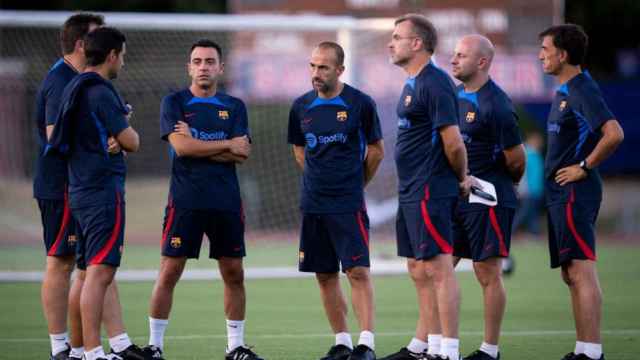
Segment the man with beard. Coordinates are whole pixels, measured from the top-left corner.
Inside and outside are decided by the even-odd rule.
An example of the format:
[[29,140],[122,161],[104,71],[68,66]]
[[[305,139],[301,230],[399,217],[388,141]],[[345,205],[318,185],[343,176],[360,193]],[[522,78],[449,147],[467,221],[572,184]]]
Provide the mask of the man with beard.
[[188,71],[192,81],[189,87],[166,96],[161,104],[161,138],[170,143],[172,158],[172,173],[168,204],[166,208],[161,247],[162,255],[159,274],[152,293],[149,320],[150,332],[149,345],[143,350],[157,359],[161,359],[164,348],[164,335],[171,309],[174,289],[183,272],[187,259],[198,258],[204,233],[208,237],[210,244],[209,257],[217,260],[224,285],[224,311],[226,316],[228,343],[225,356],[226,360],[262,360],[244,344],[245,297],[243,259],[245,255],[244,232],[244,219],[235,164],[244,162],[248,158],[250,150],[248,122],[246,107],[241,100],[221,92],[217,89],[224,67],[221,47],[214,42],[206,39],[198,41],[191,46]]
[[[301,207],[302,213],[299,259],[299,271],[312,272],[316,275],[325,312],[335,336],[335,344],[321,360],[375,360],[373,331],[374,311],[373,290],[370,277],[368,219],[364,202],[364,188],[374,176],[384,154],[381,130],[375,103],[369,96],[339,80],[344,70],[344,52],[341,46],[333,42],[322,42],[313,50],[309,64],[313,89],[294,101],[289,118],[288,142],[292,144],[295,160],[303,171]],[[352,305],[361,330],[358,344],[354,349],[347,325],[347,303],[340,286],[339,275],[340,267],[346,274],[352,289]]]

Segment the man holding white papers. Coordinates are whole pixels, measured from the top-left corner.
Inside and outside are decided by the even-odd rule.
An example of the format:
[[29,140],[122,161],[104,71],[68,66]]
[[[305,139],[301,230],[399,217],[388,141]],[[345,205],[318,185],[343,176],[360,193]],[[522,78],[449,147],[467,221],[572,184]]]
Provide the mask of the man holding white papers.
[[[523,175],[525,164],[525,155],[513,106],[508,96],[491,80],[488,73],[494,54],[494,47],[488,39],[480,35],[467,35],[458,42],[451,62],[453,75],[463,83],[458,88],[459,124],[468,154],[469,174],[481,180],[475,185],[485,192],[496,196],[497,203],[492,206],[473,195],[460,201],[455,212],[454,227],[454,254],[456,263],[462,258],[471,258],[476,276],[483,290],[484,300],[484,340],[479,349],[463,359],[472,360],[485,360],[499,359],[498,342],[501,324],[506,302],[506,295],[502,280],[502,258],[509,256],[511,228],[517,203],[515,186]],[[492,184],[495,190],[489,185],[481,186],[484,180]]]

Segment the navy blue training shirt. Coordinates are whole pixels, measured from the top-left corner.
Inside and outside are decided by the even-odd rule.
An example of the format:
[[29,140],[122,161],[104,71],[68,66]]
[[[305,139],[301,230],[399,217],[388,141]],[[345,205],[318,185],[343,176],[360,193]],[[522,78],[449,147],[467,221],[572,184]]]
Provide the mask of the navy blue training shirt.
[[427,187],[431,198],[453,197],[458,196],[458,180],[446,157],[439,129],[451,125],[458,125],[458,104],[454,85],[450,78],[444,71],[429,63],[420,72],[417,76],[407,79],[397,106],[398,124],[398,131],[395,155],[397,169],[399,180],[399,202],[404,203],[420,202],[424,198]]
[[36,120],[38,144],[38,154],[33,185],[34,197],[40,199],[63,200],[67,182],[67,163],[65,158],[59,154],[44,156],[45,147],[47,143],[46,125],[55,125],[64,89],[69,82],[78,74],[75,69],[61,58],[51,68],[44,79],[36,96]]
[[[166,96],[162,101],[160,118],[161,138],[168,141],[168,137],[174,130],[174,126],[180,121],[184,121],[189,125],[193,138],[204,141],[220,141],[242,136],[249,135],[247,111],[244,103],[239,99],[217,91],[215,96],[203,98],[194,96],[188,88]],[[176,207],[191,209],[213,209],[231,211],[241,211],[241,199],[235,163],[231,162],[215,162],[207,158],[187,157],[178,157],[172,149],[172,174],[170,188],[170,199]]]
[[[102,82],[83,86],[77,93],[75,100],[74,120],[68,160],[69,180],[69,195],[71,208],[78,208],[114,204],[119,201],[124,203],[124,185],[126,173],[126,166],[123,152],[116,154],[108,154],[108,137],[114,137],[130,126],[126,117],[128,111],[119,95],[114,88],[106,85],[107,79]],[[63,102],[68,101],[68,95],[81,78],[97,77],[96,73],[83,73],[66,87]]]
[[354,212],[362,209],[364,204],[364,162],[367,144],[372,144],[382,139],[380,123],[375,102],[367,95],[344,83],[344,88],[338,96],[331,99],[320,98],[315,90],[308,92],[294,101],[289,116],[288,143],[305,147],[305,160],[302,181],[301,209],[307,213],[341,213]]
[[601,136],[600,127],[607,121],[615,118],[605,102],[598,86],[588,74],[583,72],[574,77],[558,88],[552,103],[547,123],[548,147],[545,165],[546,191],[547,205],[568,202],[571,189],[575,189],[575,196],[576,200],[601,201],[602,197],[602,182],[597,169],[589,170],[587,178],[580,181],[561,186],[555,182],[555,175],[561,168],[578,164],[592,152]]
[[[504,91],[490,79],[477,92],[465,92],[463,85],[458,86],[458,97],[460,114],[459,121],[460,130],[467,150],[469,174],[490,182],[495,186],[498,199],[499,206],[517,209],[518,203],[513,181],[506,166],[503,150],[522,144],[517,121],[517,116],[511,101]],[[460,206],[461,210],[477,208],[474,204],[470,204],[466,201],[461,201]]]

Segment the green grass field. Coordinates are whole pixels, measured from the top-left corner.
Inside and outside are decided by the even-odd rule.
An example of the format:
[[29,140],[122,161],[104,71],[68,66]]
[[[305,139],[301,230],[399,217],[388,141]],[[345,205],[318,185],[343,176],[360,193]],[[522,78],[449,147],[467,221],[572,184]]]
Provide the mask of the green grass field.
[[[507,278],[508,305],[501,345],[502,359],[558,359],[573,348],[575,338],[567,288],[560,281],[559,272],[548,269],[546,251],[543,243],[518,243],[512,248],[518,262],[515,276]],[[316,285],[312,279],[292,279],[288,280],[247,280],[248,299],[246,340],[260,354],[271,360],[294,360],[317,359],[327,350],[333,340],[322,310]],[[605,351],[608,360],[638,359],[640,351],[640,318],[637,307],[640,302],[640,248],[602,245],[599,249],[599,268],[604,294],[603,338]],[[165,347],[166,359],[222,359],[226,341],[222,301],[222,287],[219,281],[185,281],[178,285]],[[47,332],[40,305],[39,283],[0,283],[0,359],[45,359],[49,350]],[[411,338],[417,314],[415,294],[411,283],[407,276],[383,276],[375,278],[377,328],[376,349],[379,356],[395,351]],[[472,273],[458,273],[463,293],[460,328],[462,353],[472,352],[482,340],[481,292]],[[152,286],[152,282],[124,282],[119,285],[128,332],[137,343],[144,344],[147,339],[147,305]],[[291,245],[280,245],[268,250],[254,249],[255,261],[249,264],[270,265],[265,257],[280,254],[280,260],[291,257],[285,254],[296,249]],[[35,250],[3,248],[2,269],[7,270],[7,259],[16,254],[36,259]],[[158,252],[140,249],[126,253],[126,258],[141,257],[144,264],[153,264]],[[199,261],[198,267],[214,267],[213,263],[204,259]],[[355,322],[351,314],[351,328],[357,341]],[[393,247],[387,244],[378,248],[389,249]]]

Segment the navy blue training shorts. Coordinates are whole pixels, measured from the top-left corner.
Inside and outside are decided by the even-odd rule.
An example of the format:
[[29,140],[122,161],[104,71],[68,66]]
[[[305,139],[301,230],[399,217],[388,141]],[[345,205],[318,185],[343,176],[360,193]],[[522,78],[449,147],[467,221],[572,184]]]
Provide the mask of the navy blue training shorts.
[[575,259],[596,261],[595,236],[595,224],[599,212],[600,202],[594,201],[584,201],[576,202],[574,194],[572,193],[567,203],[554,204],[548,206],[548,220],[549,242],[550,264],[552,268],[556,268]]
[[428,260],[440,254],[453,254],[453,236],[452,232],[454,209],[457,199],[453,197],[431,199],[427,196],[423,200],[417,203],[400,203],[396,219],[396,233],[398,256],[422,260]]
[[369,242],[369,220],[366,211],[358,211],[353,213],[312,214],[303,212],[302,226],[299,251],[299,270],[303,272],[328,273],[338,272],[340,268],[344,271],[357,266],[370,267]]
[[482,209],[466,211],[456,211],[453,230],[454,238],[454,256],[471,259],[475,262],[482,261],[492,257],[509,257],[511,238],[511,231],[515,210],[511,208],[507,208],[499,206],[494,207],[480,206]]
[[117,267],[120,265],[123,250],[125,225],[125,205],[119,196],[115,204],[96,206],[74,209],[73,213],[77,220],[81,233],[77,248],[77,255],[76,260],[78,268],[84,270],[88,266],[92,265],[105,264]]
[[218,259],[222,257],[246,257],[244,238],[245,223],[242,211],[238,212],[212,209],[189,209],[174,207],[171,203],[166,207],[162,238],[161,250],[162,256],[176,257],[199,258],[204,233],[208,237],[210,245],[209,252],[209,258]]

